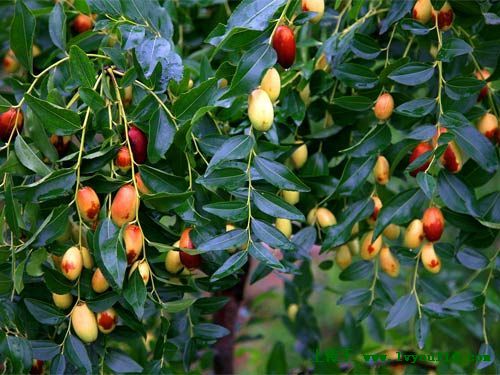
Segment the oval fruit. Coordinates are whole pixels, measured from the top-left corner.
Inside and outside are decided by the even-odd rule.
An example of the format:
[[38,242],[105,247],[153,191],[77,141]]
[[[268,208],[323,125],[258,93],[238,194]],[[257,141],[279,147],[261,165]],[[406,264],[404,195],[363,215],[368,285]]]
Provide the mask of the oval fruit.
[[435,251],[432,243],[427,243],[423,245],[421,252],[421,257],[422,263],[427,270],[432,273],[438,273],[441,268],[441,262]]
[[329,209],[322,207],[321,207],[317,209],[316,214],[316,220],[320,226],[321,227],[323,228],[331,226],[337,224],[337,223],[336,219],[334,215]]
[[272,102],[267,93],[262,89],[254,89],[248,98],[248,113],[249,119],[254,129],[260,131],[264,132],[269,130],[273,124],[274,118],[274,111]]
[[482,116],[478,123],[477,128],[480,133],[491,140],[494,140],[497,134],[499,126],[497,117],[491,113],[487,113],[483,116]]
[[[179,255],[180,255],[180,260],[184,267],[188,269],[198,268],[201,264],[202,259],[200,254],[196,254],[192,255],[187,253],[188,252],[181,251]],[[180,248],[189,249],[194,249],[195,247],[190,237],[190,233],[193,228],[186,228],[182,233],[180,238],[179,243]]]
[[423,230],[425,235],[427,239],[432,242],[439,240],[444,230],[444,217],[440,209],[436,207],[431,207],[425,210],[422,220]]
[[[131,85],[127,86],[123,89],[123,103],[125,107],[127,107],[132,103],[133,97],[133,86]],[[115,35],[116,41],[117,43],[118,41],[118,39]],[[115,43],[111,44],[114,45]]]
[[388,275],[395,278],[399,275],[400,269],[400,264],[397,258],[393,255],[388,247],[383,247],[380,252],[380,265],[382,270]]
[[[21,132],[23,125],[23,116],[22,111],[15,108],[9,108],[6,112],[0,113],[0,139],[6,142],[9,140],[10,136],[16,126],[18,132]],[[15,137],[17,133],[14,132],[13,137]]]
[[33,359],[32,363],[32,367],[30,369],[29,374],[32,375],[39,375],[44,373],[44,362],[41,360],[37,359]]
[[83,33],[92,29],[93,25],[93,18],[85,14],[78,14],[75,18],[73,22],[73,29],[75,33],[79,34]]
[[358,238],[355,238],[347,243],[347,245],[352,255],[358,255],[360,251],[360,242]]
[[101,208],[99,198],[94,190],[90,186],[85,186],[78,190],[76,200],[77,207],[80,214],[85,221],[89,222],[93,222],[97,220],[100,209]]
[[82,257],[83,265],[83,267],[90,270],[92,269],[94,265],[94,261],[92,256],[88,248],[84,246],[81,246],[80,249]]
[[[485,81],[489,79],[491,75],[489,71],[485,69],[480,69],[482,70],[479,70],[474,73],[475,77],[479,80]],[[482,88],[478,97],[478,102],[481,101],[488,95],[490,83],[486,83],[484,87]]]
[[454,13],[452,8],[450,4],[446,1],[445,3],[438,12],[434,11],[433,13],[433,17],[435,17],[437,12],[438,24],[438,28],[442,31],[446,31],[450,29],[453,22],[454,17]]
[[68,249],[63,256],[61,262],[61,270],[63,274],[67,279],[72,280],[76,280],[80,276],[83,266],[83,262],[82,255],[80,251],[77,247],[73,246]]
[[143,281],[146,286],[148,282],[150,277],[150,268],[146,260],[140,260],[142,261],[137,261],[131,266],[129,274],[129,277],[133,274],[136,269],[138,269],[140,275],[143,280]]
[[281,81],[280,76],[278,72],[275,68],[269,68],[266,72],[261,81],[260,88],[266,92],[273,103],[277,100],[280,94],[281,86]]
[[413,8],[412,14],[413,18],[423,24],[429,22],[432,17],[433,9],[432,5],[430,0],[417,0]]
[[180,252],[176,250],[170,250],[169,252],[168,250],[165,260],[165,266],[166,270],[170,273],[175,274],[179,273],[183,268],[182,261],[181,263],[180,256]]
[[339,266],[342,270],[343,270],[349,266],[352,262],[352,256],[348,246],[346,245],[341,245],[337,250],[335,256],[335,261]]
[[120,227],[125,224],[134,220],[136,216],[136,211],[139,205],[139,201],[135,190],[133,186],[128,184],[121,187],[116,194],[113,200],[111,207],[111,217],[113,221],[116,225]]
[[132,264],[136,260],[137,260],[142,251],[143,245],[143,235],[140,227],[134,224],[130,224],[125,227],[123,234],[124,241],[128,265]]
[[106,291],[109,287],[109,284],[105,277],[100,269],[101,268],[96,268],[96,269],[93,274],[91,282],[92,289],[97,293],[102,293]]
[[141,194],[151,194],[151,192],[147,186],[144,183],[141,177],[139,172],[138,171],[135,175],[136,182],[137,188]]
[[282,233],[286,236],[284,237],[290,238],[292,234],[293,230],[292,228],[292,224],[290,220],[285,218],[276,218],[275,225],[276,229],[277,229]]
[[398,225],[390,223],[385,229],[384,228],[383,235],[388,239],[394,241],[398,239],[401,231],[400,227]]
[[287,309],[287,313],[288,317],[292,322],[295,321],[296,317],[297,314],[299,310],[299,306],[297,304],[293,303],[294,304],[290,304]]
[[308,82],[299,92],[299,96],[306,106],[306,107],[309,106],[310,102],[311,102],[310,95],[310,87]]
[[374,259],[381,249],[382,245],[382,237],[380,236],[373,240],[373,231],[368,231],[365,235],[362,240],[360,254],[363,259],[368,260]]
[[68,149],[72,138],[71,136],[60,136],[53,134],[50,138],[50,143],[54,146],[58,153],[59,157],[66,155]]
[[308,225],[315,225],[316,221],[316,218],[317,208],[314,208],[310,210],[307,216],[307,221]]
[[98,329],[95,315],[88,307],[86,303],[81,300],[74,308],[71,314],[71,322],[74,331],[79,338],[86,343],[92,342],[96,340],[98,335]]
[[409,225],[405,231],[404,240],[404,245],[409,248],[415,249],[421,246],[422,242],[425,237],[422,221],[418,219],[414,219]]
[[370,225],[374,225],[375,222],[378,217],[379,212],[383,205],[379,197],[377,196],[372,196],[372,199],[374,203],[374,209],[371,215],[367,220]]
[[308,150],[307,146],[304,142],[300,141],[296,141],[295,144],[301,145],[297,147],[292,154],[291,153],[290,159],[294,167],[294,168],[299,169],[303,167],[307,160],[308,156]]
[[141,164],[145,162],[147,158],[147,147],[148,141],[146,135],[138,128],[134,126],[130,126],[128,133],[128,137],[130,142],[130,146],[132,151],[133,157],[135,163]]
[[122,172],[127,172],[131,167],[132,162],[131,157],[129,150],[127,146],[122,146],[118,151],[115,163]]
[[55,305],[57,307],[61,309],[66,309],[70,307],[72,305],[73,301],[73,297],[71,293],[61,294],[52,293],[52,298]]
[[280,65],[285,69],[290,68],[293,64],[295,59],[296,51],[296,46],[294,34],[292,29],[284,25],[280,25],[276,30],[272,40],[272,44],[277,54],[277,60]]
[[118,317],[116,312],[113,308],[109,308],[97,314],[97,323],[99,331],[105,334],[111,333],[116,327]]
[[390,174],[390,168],[388,160],[383,156],[379,155],[381,156],[378,156],[377,161],[373,170],[373,174],[376,182],[381,185],[385,185],[389,182]]
[[389,93],[382,93],[378,98],[373,109],[375,117],[379,120],[383,121],[389,119],[393,113],[394,107],[394,101],[392,95]]
[[[433,151],[433,148],[429,143],[425,142],[420,142],[415,148],[410,156],[409,160],[409,164],[410,164],[420,156],[427,152]],[[424,164],[410,172],[410,175],[414,177],[421,171],[425,171],[430,164],[431,160],[431,158],[429,158]]]
[[16,57],[14,53],[10,48],[5,55],[3,59],[3,68],[6,73],[11,74],[16,72],[20,68],[20,64]]
[[300,199],[300,192],[296,191],[284,190],[282,192],[283,199],[286,200],[284,201],[292,205],[294,205],[298,203]]
[[312,18],[310,20],[311,23],[317,23],[320,21],[323,16],[325,8],[324,0],[302,0],[302,10],[305,12],[316,12],[317,14]]

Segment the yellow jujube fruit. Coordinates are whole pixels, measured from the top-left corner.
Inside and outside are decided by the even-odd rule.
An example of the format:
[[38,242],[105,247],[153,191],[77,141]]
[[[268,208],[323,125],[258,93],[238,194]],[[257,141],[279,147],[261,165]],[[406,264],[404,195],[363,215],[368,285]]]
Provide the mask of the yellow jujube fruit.
[[285,201],[286,202],[292,205],[294,205],[298,203],[300,199],[300,193],[297,191],[283,190],[282,193],[283,198]]
[[415,219],[410,223],[405,232],[404,239],[404,244],[406,247],[414,249],[420,247],[425,236],[423,228],[423,224],[421,220]]
[[365,235],[362,240],[360,253],[361,257],[365,260],[370,260],[376,257],[376,255],[380,252],[382,245],[382,240],[381,235],[374,240],[373,239],[373,231],[368,231]]
[[277,218],[275,223],[276,229],[277,229],[281,232],[288,238],[290,238],[292,234],[292,224],[290,220],[285,218]]
[[342,270],[343,270],[349,266],[352,262],[352,256],[348,246],[346,245],[342,245],[337,249],[335,257],[335,261],[339,266]]
[[74,331],[79,338],[86,343],[92,342],[96,340],[98,335],[98,330],[96,318],[94,313],[90,310],[85,302],[81,301],[74,307],[71,316],[71,321]]
[[59,295],[61,294],[52,293],[52,298],[55,305],[57,307],[61,309],[66,309],[70,307],[72,305],[73,301],[73,297],[70,292],[65,294]]
[[260,131],[264,132],[269,130],[273,124],[274,118],[274,112],[273,105],[269,96],[263,89],[256,89],[248,96],[248,113],[249,119],[254,129]]
[[295,144],[300,144],[302,145],[297,148],[296,148],[294,152],[291,154],[290,159],[294,167],[294,168],[299,169],[304,166],[307,160],[308,156],[308,152],[307,145],[301,141],[296,141]]
[[337,223],[336,219],[334,215],[329,209],[322,207],[321,207],[317,209],[316,214],[316,219],[319,225],[323,228],[331,226],[336,224]]
[[383,247],[380,252],[380,265],[382,270],[388,275],[392,277],[398,277],[400,270],[400,264],[398,259],[393,255],[388,247]]
[[280,76],[278,72],[275,68],[269,68],[261,80],[260,88],[266,92],[273,103],[277,100],[280,94],[281,87],[281,83]]

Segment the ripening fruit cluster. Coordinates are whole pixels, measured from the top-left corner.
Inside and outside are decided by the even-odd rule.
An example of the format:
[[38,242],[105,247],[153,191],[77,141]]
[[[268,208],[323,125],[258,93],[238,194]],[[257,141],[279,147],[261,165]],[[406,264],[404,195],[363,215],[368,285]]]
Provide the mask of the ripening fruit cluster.
[[446,1],[443,5],[439,10],[435,10],[432,5],[431,0],[417,0],[414,6],[412,13],[413,18],[418,21],[424,24],[432,20],[434,24],[437,22],[438,28],[442,31],[446,31],[450,29],[452,25],[454,17],[454,13],[452,8],[450,4]]
[[[180,238],[172,247],[180,249],[173,249],[168,252],[165,259],[165,267],[168,272],[172,274],[178,274],[185,270],[186,272],[200,267],[202,263],[202,258],[200,254],[190,254],[183,250],[192,250],[196,248],[191,238],[191,232],[193,228],[189,227],[182,231]],[[235,229],[234,226],[228,224],[226,227],[227,231]]]

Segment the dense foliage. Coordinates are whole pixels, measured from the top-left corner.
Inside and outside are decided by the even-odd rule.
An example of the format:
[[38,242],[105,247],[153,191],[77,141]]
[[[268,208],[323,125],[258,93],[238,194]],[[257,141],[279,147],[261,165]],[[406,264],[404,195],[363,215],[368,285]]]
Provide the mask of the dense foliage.
[[[96,372],[178,373],[212,368],[215,344],[236,328],[221,311],[241,302],[241,287],[278,274],[285,278],[283,309],[276,311],[295,340],[302,367],[321,373],[353,368],[357,374],[385,367],[363,361],[361,354],[385,352],[391,348],[417,354],[449,349],[490,356],[485,362],[414,364],[407,371],[473,372],[495,373],[495,343],[500,338],[499,251],[500,205],[498,147],[500,4],[490,0],[462,1],[391,1],[327,0],[323,16],[295,0],[146,0],[18,0],[0,3],[0,47],[5,57],[0,84],[0,168],[1,172],[0,293],[0,365],[6,373],[40,372],[40,365],[52,373]],[[315,352],[337,346],[351,349],[353,357],[343,365],[314,363]],[[268,373],[290,372],[285,348],[279,343],[269,352]],[[341,322],[318,315],[326,304],[343,313]],[[319,289],[325,293],[320,304],[312,302]],[[324,282],[323,274],[335,275],[333,284]],[[321,264],[316,262],[317,244],[321,249]]]

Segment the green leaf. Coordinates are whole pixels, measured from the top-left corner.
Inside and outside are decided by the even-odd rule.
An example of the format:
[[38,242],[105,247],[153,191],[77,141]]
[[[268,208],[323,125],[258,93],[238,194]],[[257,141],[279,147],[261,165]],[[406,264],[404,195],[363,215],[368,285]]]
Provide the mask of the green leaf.
[[87,87],[80,87],[79,89],[79,93],[80,97],[84,103],[88,105],[94,112],[97,112],[104,108],[105,104],[106,104],[104,98],[97,93],[96,91],[91,88]]
[[84,87],[92,88],[96,82],[95,71],[92,63],[83,50],[74,44],[70,49],[69,60],[72,77],[75,79]]
[[244,54],[241,58],[229,89],[220,99],[224,99],[244,94],[248,94],[259,85],[262,77],[265,71],[276,63],[276,53],[272,46],[268,43],[263,43],[265,44],[258,45]]
[[21,236],[20,223],[22,223],[21,216],[21,209],[18,202],[14,198],[12,192],[11,185],[12,187],[12,181],[11,177],[7,175],[5,181],[5,218],[8,225],[10,229],[16,238],[18,238]]
[[370,36],[366,34],[360,33],[356,33],[354,36],[351,48],[354,54],[361,58],[368,60],[373,60],[381,53],[381,49],[376,40]]
[[282,250],[293,250],[295,247],[284,234],[273,226],[263,221],[252,218],[251,222],[251,226],[252,232],[258,239],[265,243],[269,246],[274,248],[278,248]]
[[342,108],[354,111],[366,111],[373,107],[374,101],[368,97],[360,96],[345,96],[341,97],[333,98],[333,104],[338,106]]
[[17,187],[13,195],[20,200],[26,202],[35,202],[40,203],[42,202],[60,198],[65,195],[72,193],[76,178],[74,169],[61,169],[55,171],[36,182],[31,184]]
[[222,266],[217,269],[217,271],[211,276],[210,281],[213,282],[217,281],[227,276],[231,275],[235,275],[237,271],[241,269],[246,263],[248,260],[248,251],[238,251],[226,260]]
[[25,298],[24,302],[28,310],[35,319],[39,322],[43,324],[52,325],[56,325],[61,323],[65,319],[65,315],[61,311],[57,309],[53,306],[47,303],[41,301]]
[[424,192],[428,199],[432,200],[433,199],[437,184],[436,180],[434,177],[427,173],[419,173],[416,178],[418,184],[421,190]]
[[25,4],[23,0],[18,0],[15,4],[14,16],[12,20],[10,35],[10,46],[20,63],[31,73],[33,72],[33,62],[32,49],[36,23],[36,18],[30,10]]
[[17,293],[19,294],[23,291],[24,287],[24,279],[23,281],[24,272],[26,261],[26,259],[22,261],[15,267],[13,282],[14,280],[14,287]]
[[248,234],[246,230],[240,229],[235,229],[215,237],[208,241],[203,243],[197,247],[197,250],[204,251],[221,251],[229,249],[240,246],[248,242]]
[[402,18],[410,12],[413,6],[413,3],[405,0],[393,0],[390,4],[390,8],[385,19],[380,23],[380,35],[384,34],[390,27],[394,23]]
[[418,347],[422,350],[424,347],[425,341],[430,331],[430,323],[428,318],[424,315],[421,318],[416,321],[415,328],[415,336],[417,340]]
[[373,273],[374,266],[373,262],[363,261],[354,262],[350,265],[344,270],[340,273],[339,278],[340,280],[345,281],[359,280],[361,279],[370,278]]
[[118,373],[142,373],[143,369],[139,364],[123,352],[114,349],[106,351],[105,360],[106,366],[110,368],[113,372]]
[[174,301],[166,302],[165,307],[165,311],[169,313],[177,313],[187,309],[188,308],[197,300],[194,299],[181,299],[183,300],[178,300]]
[[124,280],[127,264],[126,253],[121,241],[120,231],[108,217],[101,222],[94,235],[94,254],[97,264],[112,287],[119,290],[121,289]]
[[208,323],[201,323],[194,325],[193,330],[194,337],[204,340],[212,340],[221,338],[229,334],[231,332],[227,329],[219,325]]
[[447,208],[456,212],[470,215],[475,217],[479,216],[477,208],[477,204],[475,196],[472,190],[456,176],[443,170],[439,175],[438,180],[438,189],[439,195],[445,204]]
[[162,193],[150,194],[142,196],[141,199],[146,203],[154,208],[159,211],[167,213],[171,210],[176,208],[183,204],[187,199],[193,195],[193,192],[187,191],[183,193],[170,193],[166,192]]
[[176,129],[166,112],[162,108],[158,108],[158,110],[154,113],[149,122],[149,133],[147,153],[148,153],[148,159],[151,163],[155,163],[165,158],[165,154],[169,149],[174,139]]
[[87,350],[83,344],[78,338],[73,335],[69,335],[65,342],[65,353],[68,359],[73,365],[79,369],[85,370],[88,375],[92,372],[92,364],[89,357]]
[[27,372],[26,370],[30,369],[32,365],[32,357],[31,348],[29,344],[29,341],[25,338],[12,335],[7,335],[6,340],[2,340],[1,335],[5,335],[2,333],[0,336],[0,342],[2,345],[2,356],[6,352],[9,360],[12,367],[12,373],[17,374],[21,374]]
[[279,341],[275,343],[267,361],[266,374],[272,375],[287,374],[288,372],[288,367],[286,358],[285,345]]
[[359,64],[349,63],[343,63],[337,67],[334,71],[335,76],[341,81],[348,86],[353,88],[362,90],[365,89],[371,89],[375,87],[378,83],[378,76],[371,70],[369,68]]
[[372,173],[376,160],[376,156],[372,156],[368,158],[350,158],[346,164],[340,180],[336,189],[336,194],[343,195],[351,195],[353,191],[356,191],[368,177]]
[[296,176],[286,167],[282,164],[259,156],[256,156],[253,163],[262,178],[278,188],[302,192],[307,192],[311,190]]
[[463,40],[458,38],[448,38],[444,40],[444,41],[442,46],[437,55],[437,59],[442,61],[447,62],[451,61],[454,57],[462,55],[471,53],[473,50],[471,46]]
[[446,82],[445,89],[446,94],[453,100],[463,100],[468,98],[472,96],[478,95],[481,89],[485,86],[485,82],[472,77],[454,77],[454,78]]
[[91,299],[87,299],[86,302],[88,306],[92,311],[96,312],[100,312],[112,307],[115,303],[119,301],[121,297],[116,293],[112,291],[110,291],[100,294],[96,297]]
[[47,259],[47,251],[43,248],[39,248],[41,249],[34,250],[29,258],[28,262],[26,266],[26,273],[30,276],[35,277],[42,276],[43,272],[41,266]]
[[144,164],[139,167],[141,177],[146,186],[155,192],[163,192],[182,193],[186,191],[188,186],[184,178],[173,175]]
[[272,253],[271,250],[266,247],[261,243],[252,242],[250,245],[248,250],[251,256],[252,256],[269,267],[275,269],[282,271],[286,271],[284,267],[276,258]]
[[386,325],[386,329],[390,329],[402,324],[406,322],[412,318],[416,314],[417,310],[417,304],[414,293],[400,297],[396,302],[391,308],[388,315],[385,323]]
[[436,100],[429,98],[418,98],[420,99],[415,99],[404,103],[400,105],[395,109],[395,113],[405,116],[415,118],[420,118],[425,116],[434,111],[436,104]]
[[366,288],[355,289],[351,290],[344,294],[338,299],[337,304],[340,305],[353,306],[364,305],[368,303],[370,299],[371,295],[371,291]]
[[59,272],[44,265],[42,268],[44,272],[44,278],[47,288],[53,293],[60,294],[64,294],[69,293],[72,289],[74,285]]
[[393,196],[395,197],[384,205],[380,211],[377,218],[373,236],[376,239],[389,224],[405,224],[413,219],[422,215],[423,211],[427,205],[428,199],[424,193],[419,189],[411,189]]
[[33,354],[34,358],[45,361],[49,361],[53,359],[60,352],[61,348],[59,345],[51,341],[45,340],[31,340],[30,343],[33,350]]
[[127,302],[131,305],[137,317],[140,319],[142,318],[144,311],[144,305],[146,300],[147,294],[146,287],[138,269],[136,269],[129,278],[127,283],[123,291],[123,296]]
[[411,62],[400,67],[396,69],[388,75],[388,78],[398,83],[409,86],[415,86],[423,83],[429,81],[432,77],[434,73],[434,67],[426,63],[415,62]]
[[239,221],[248,218],[248,207],[246,202],[240,201],[229,201],[225,202],[212,203],[204,206],[203,207],[204,210],[212,214],[227,220],[232,221]]
[[268,193],[262,192],[260,193],[255,190],[253,190],[252,194],[253,202],[257,207],[261,211],[273,217],[289,219],[294,220],[304,221],[305,218],[301,211],[295,207],[287,203],[279,197],[275,195]]
[[62,354],[58,354],[52,361],[50,369],[50,374],[60,375],[65,373],[66,365],[66,357]]
[[230,138],[226,140],[212,158],[206,170],[205,175],[206,176],[214,169],[218,166],[225,161],[230,161],[242,159],[247,158],[254,145],[255,142],[253,137],[245,135],[239,135]]
[[16,154],[19,160],[24,166],[38,174],[42,176],[45,176],[51,173],[52,169],[42,162],[31,148],[25,141],[21,135],[17,135],[15,142],[15,148]]
[[66,15],[65,15],[63,3],[57,2],[51,12],[49,18],[49,34],[51,39],[55,46],[64,51],[66,46]]
[[384,124],[373,126],[359,142],[352,146],[346,149],[340,151],[349,153],[351,157],[358,158],[377,154],[381,151],[385,149],[391,142],[391,132],[389,126],[386,124]]
[[480,348],[478,352],[478,356],[482,356],[481,357],[482,360],[477,363],[476,368],[478,370],[480,370],[489,366],[495,362],[495,353],[493,348],[490,344],[482,343]]
[[455,295],[449,298],[443,302],[442,306],[447,309],[459,311],[473,311],[481,308],[484,303],[485,298],[483,294],[478,292],[466,291]]
[[231,191],[243,186],[247,180],[247,174],[243,170],[235,168],[223,168],[225,169],[216,170],[209,174],[205,176],[200,177],[195,181],[198,183],[209,189],[222,188],[226,190]]
[[70,110],[58,106],[43,100],[35,97],[30,94],[25,94],[25,99],[27,104],[33,111],[45,128],[51,133],[58,135],[71,135],[80,130],[80,118],[78,114]]
[[173,111],[175,116],[181,123],[191,119],[199,109],[212,104],[215,103],[220,94],[217,84],[217,78],[211,78],[180,96],[175,102],[173,106]]
[[216,296],[212,297],[204,297],[197,299],[195,303],[194,302],[194,307],[200,310],[204,314],[210,314],[215,312],[219,310],[229,302],[229,298],[225,296]]
[[480,270],[486,268],[489,262],[488,258],[481,253],[474,249],[469,247],[463,247],[456,253],[456,257],[460,263],[464,266],[469,269],[476,270]]

